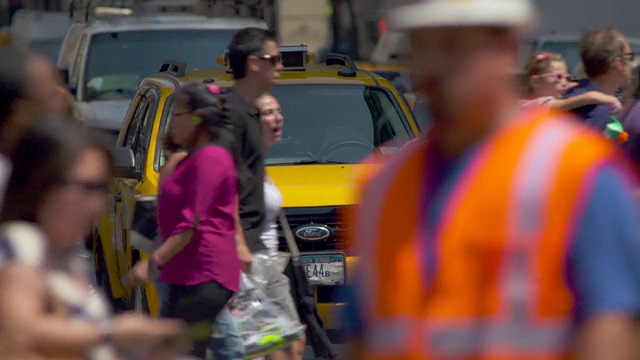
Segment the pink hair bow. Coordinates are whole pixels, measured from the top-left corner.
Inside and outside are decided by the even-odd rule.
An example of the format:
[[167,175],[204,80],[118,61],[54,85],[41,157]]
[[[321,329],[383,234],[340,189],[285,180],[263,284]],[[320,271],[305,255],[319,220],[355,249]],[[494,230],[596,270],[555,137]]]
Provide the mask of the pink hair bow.
[[215,95],[219,95],[221,91],[220,92],[220,87],[216,85],[210,85],[209,84],[208,89],[211,93]]

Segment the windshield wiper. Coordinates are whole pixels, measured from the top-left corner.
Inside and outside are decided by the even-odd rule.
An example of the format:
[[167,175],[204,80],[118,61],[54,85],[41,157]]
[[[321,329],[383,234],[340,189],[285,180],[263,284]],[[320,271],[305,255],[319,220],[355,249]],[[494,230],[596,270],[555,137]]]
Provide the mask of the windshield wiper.
[[347,162],[328,160],[323,160],[312,159],[308,160],[302,160],[296,161],[290,164],[299,165],[322,164],[348,164]]

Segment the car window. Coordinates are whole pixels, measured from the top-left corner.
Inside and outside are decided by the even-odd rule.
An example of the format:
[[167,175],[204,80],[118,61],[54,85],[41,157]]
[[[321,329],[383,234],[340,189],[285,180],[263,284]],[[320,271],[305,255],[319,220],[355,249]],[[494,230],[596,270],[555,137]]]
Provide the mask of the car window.
[[[265,165],[282,165],[317,161],[326,162],[357,163],[370,155],[375,148],[391,151],[400,147],[414,137],[397,100],[384,88],[374,86],[352,85],[327,85],[306,84],[302,85],[277,85],[273,87],[272,93],[280,103],[285,121],[281,142],[273,146],[265,158]],[[166,117],[162,131],[163,135],[168,131],[170,120],[170,103],[166,103],[168,107],[164,112]],[[159,163],[161,168],[165,161],[160,149]]]
[[126,132],[123,146],[132,148],[136,142],[141,124],[145,118],[147,114],[150,105],[148,97],[142,97],[136,109],[132,119]]
[[391,93],[380,87],[356,85],[326,85],[308,84],[306,85],[280,85],[273,88],[272,93],[279,100],[285,119],[285,123],[281,142],[273,146],[265,160],[266,165],[287,164],[303,161],[331,161],[349,163],[355,163],[369,156],[375,148],[401,146],[410,139],[412,135],[397,100],[392,98]]
[[155,109],[157,101],[157,97],[154,91],[148,91],[141,99],[135,112],[132,120],[127,130],[125,137],[124,146],[131,148],[134,154],[136,162],[136,166],[140,171],[144,166],[146,156],[155,117]]
[[158,134],[158,138],[156,141],[156,164],[158,164],[157,170],[162,167],[165,163],[165,156],[163,146],[162,147],[164,135],[168,132],[169,126],[171,119],[171,109],[173,101],[173,96],[169,96],[165,101],[164,105],[163,114],[163,121],[161,124],[162,127],[160,132]]
[[[148,31],[131,31],[95,34],[92,39],[89,51],[85,73],[86,101],[99,100],[107,100],[113,98],[129,98],[133,96],[139,84],[145,77],[158,72],[164,61],[169,60],[175,60],[187,62],[188,68],[216,68],[221,66],[216,63],[216,58],[223,54],[236,30],[150,30]],[[131,59],[141,59],[145,61],[131,61]]]

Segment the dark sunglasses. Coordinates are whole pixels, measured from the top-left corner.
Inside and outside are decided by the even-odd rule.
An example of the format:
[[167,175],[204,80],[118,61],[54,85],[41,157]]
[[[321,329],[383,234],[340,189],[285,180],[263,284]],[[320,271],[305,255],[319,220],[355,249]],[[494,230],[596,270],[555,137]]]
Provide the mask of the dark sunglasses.
[[281,55],[265,55],[261,56],[257,56],[258,58],[262,60],[266,60],[270,62],[274,66],[283,62],[282,57]]
[[72,180],[64,182],[66,186],[72,186],[83,190],[88,193],[96,193],[102,195],[108,194],[109,183],[106,181],[99,182],[81,181],[70,181]]

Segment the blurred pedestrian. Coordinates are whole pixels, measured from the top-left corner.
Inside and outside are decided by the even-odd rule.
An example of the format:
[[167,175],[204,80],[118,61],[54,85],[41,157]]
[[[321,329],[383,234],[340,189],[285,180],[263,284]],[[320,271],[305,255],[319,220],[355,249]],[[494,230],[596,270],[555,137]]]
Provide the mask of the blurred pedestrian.
[[569,77],[566,64],[561,55],[553,53],[543,52],[539,52],[532,55],[525,66],[524,73],[526,77],[526,92],[525,97],[528,99],[523,102],[523,106],[542,105],[561,110],[569,110],[587,105],[598,104],[608,105],[613,113],[618,113],[622,110],[622,106],[619,100],[615,97],[596,91],[590,91],[564,100],[563,97],[568,88],[569,83],[568,81]]
[[[0,330],[0,352],[3,358],[27,359],[32,358],[85,359],[115,359],[124,354],[148,354],[164,341],[180,338],[182,331],[181,322],[155,319],[139,315],[121,315],[112,317],[106,298],[93,296],[85,276],[74,267],[74,252],[77,239],[86,236],[92,229],[95,218],[105,209],[107,189],[111,168],[110,152],[99,141],[81,131],[79,127],[62,119],[45,119],[38,122],[26,133],[15,152],[13,169],[9,183],[6,204],[0,216]],[[171,355],[172,349],[167,347],[166,353]]]
[[[635,56],[623,34],[614,27],[605,27],[605,28],[590,32],[584,35],[580,43],[580,55],[588,78],[580,80],[578,84],[567,91],[565,97],[568,98],[594,91],[614,96],[619,89],[630,85],[632,73],[632,66]],[[571,110],[575,114],[587,124],[603,132],[611,119],[611,112],[608,104],[590,104]]]
[[234,80],[233,86],[226,96],[230,113],[229,118],[233,126],[239,155],[237,166],[240,200],[239,214],[246,246],[241,247],[238,251],[245,270],[250,272],[251,254],[266,249],[260,237],[265,215],[265,210],[263,181],[265,176],[264,163],[264,146],[260,132],[260,118],[255,103],[259,97],[270,90],[283,68],[282,61],[273,32],[257,28],[246,28],[235,34],[229,46],[228,57]]
[[[238,183],[233,135],[228,127],[228,113],[225,96],[219,95],[219,88],[199,83],[190,83],[181,87],[174,95],[169,132],[172,140],[187,150],[189,155],[179,162],[171,174],[165,176],[161,185],[158,201],[158,222],[163,243],[151,256],[149,260],[140,260],[131,271],[137,283],[148,283],[159,273],[158,281],[169,284],[167,316],[181,319],[190,324],[208,322],[210,331],[216,318],[233,294],[239,290],[241,266],[237,251],[239,227],[238,208]],[[191,354],[204,360],[210,341],[208,337],[194,343]]]
[[[51,64],[42,56],[13,48],[0,48],[0,102],[0,154],[6,158],[20,140],[22,133],[28,129],[37,117],[45,115],[67,115],[66,111],[58,111],[58,101],[51,101],[56,98],[57,88],[62,85],[60,78]],[[0,170],[0,203],[1,204],[2,173],[7,171]],[[1,169],[6,167],[6,165],[0,165]],[[1,164],[5,161],[0,160]]]
[[391,10],[389,26],[409,31],[413,55],[410,67],[415,87],[428,96],[434,123],[426,138],[402,149],[381,171],[363,185],[350,229],[354,237],[353,253],[360,257],[352,282],[355,287],[344,318],[351,339],[348,359],[562,359],[570,357],[596,359],[632,359],[637,356],[638,332],[635,321],[640,309],[640,232],[634,192],[637,183],[629,178],[624,158],[612,143],[569,116],[534,106],[522,111],[517,106],[519,94],[511,73],[518,60],[520,35],[531,29],[536,16],[529,0],[412,0]]

